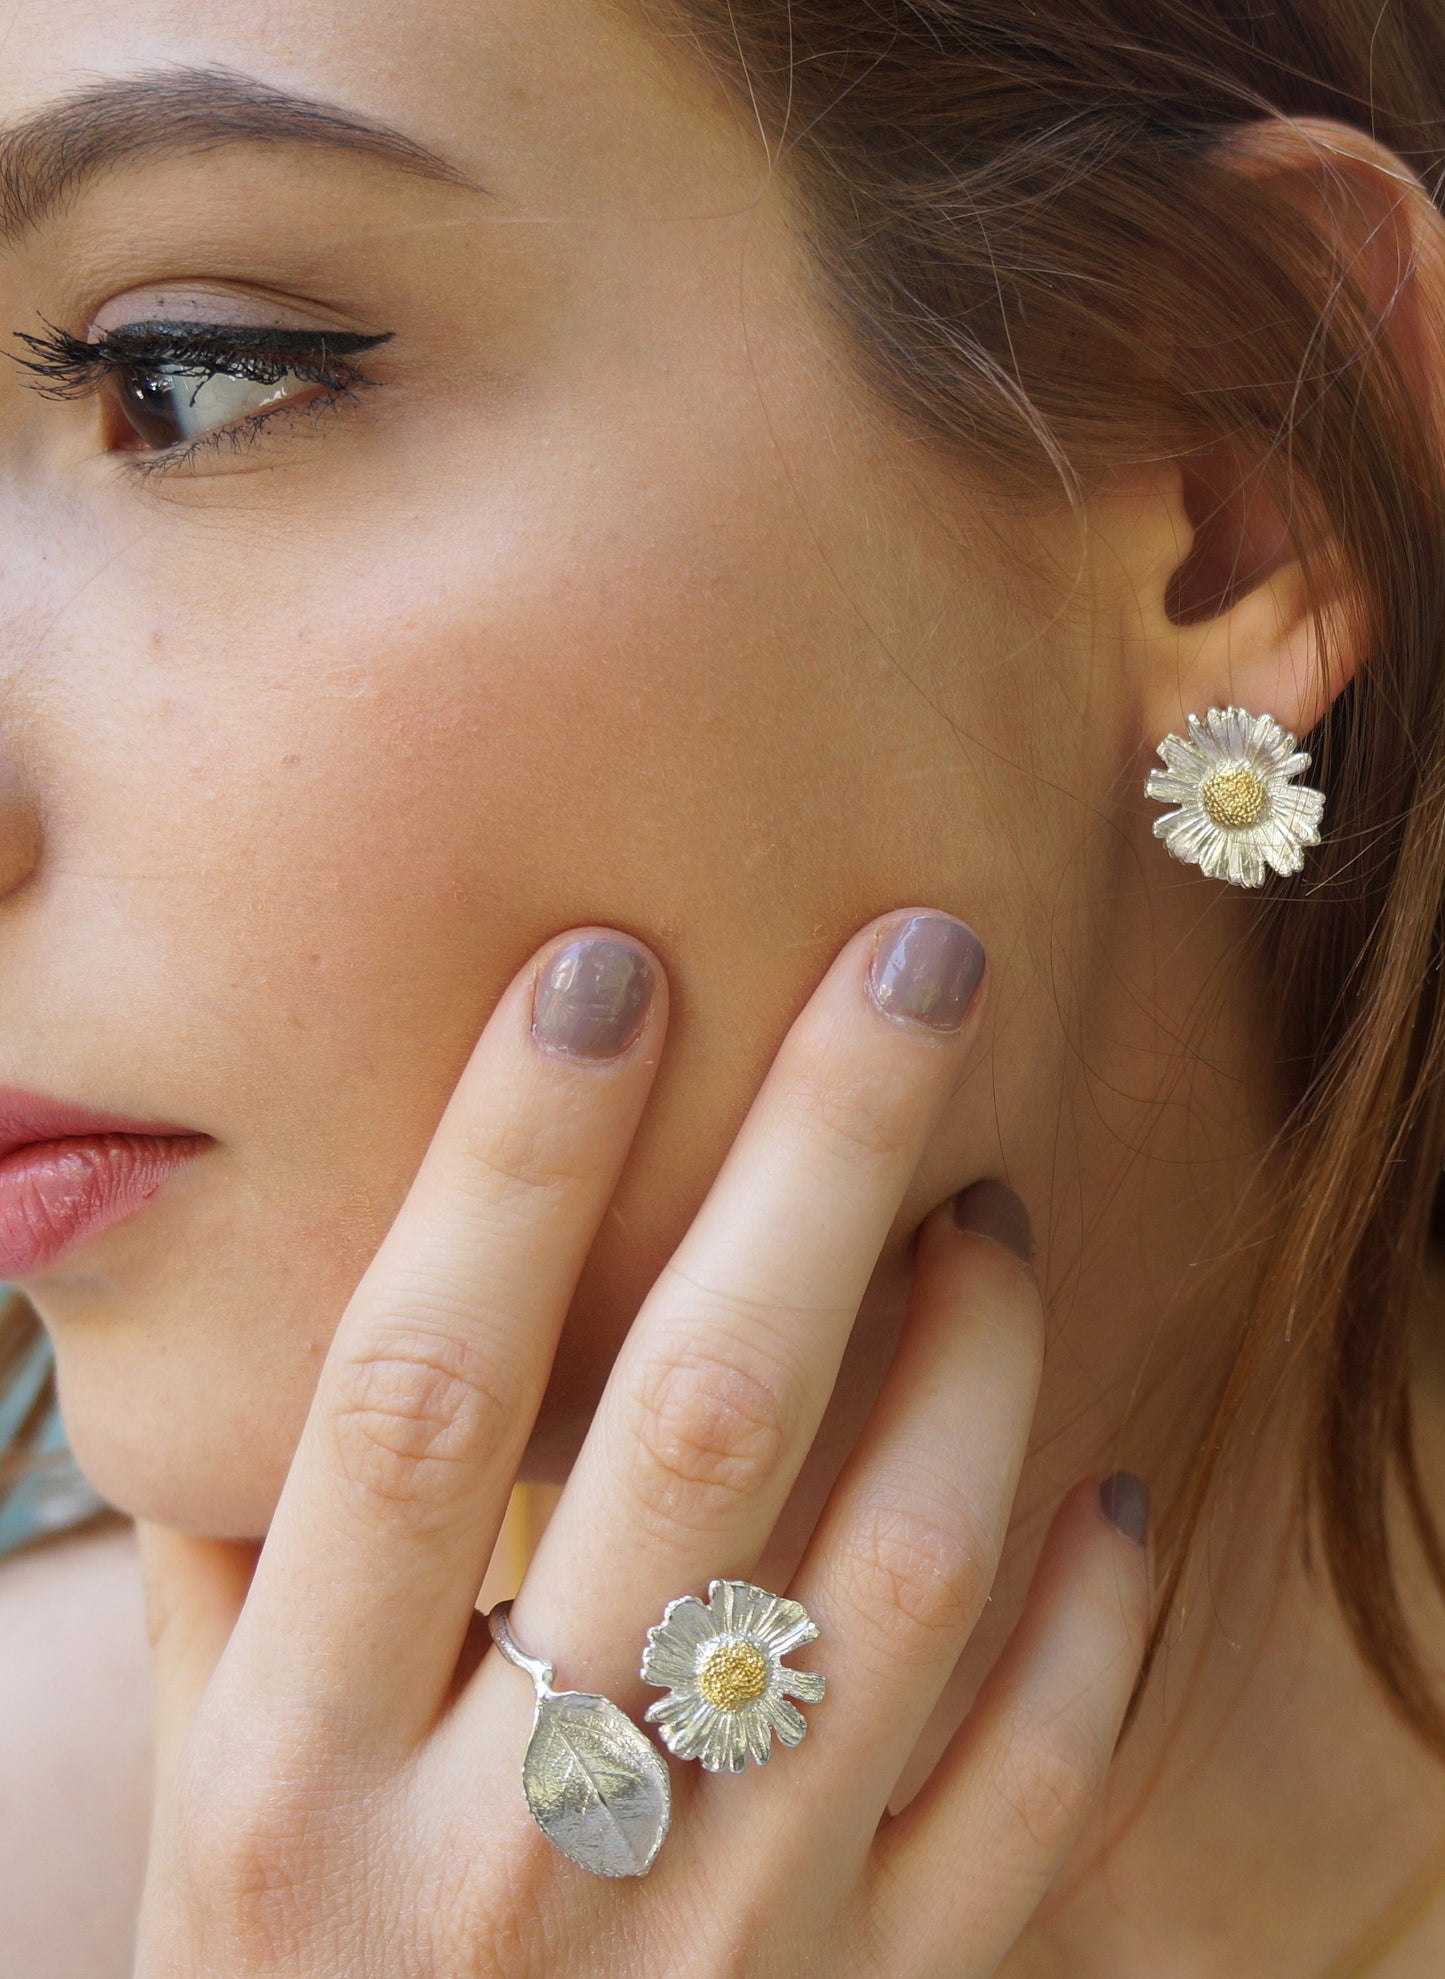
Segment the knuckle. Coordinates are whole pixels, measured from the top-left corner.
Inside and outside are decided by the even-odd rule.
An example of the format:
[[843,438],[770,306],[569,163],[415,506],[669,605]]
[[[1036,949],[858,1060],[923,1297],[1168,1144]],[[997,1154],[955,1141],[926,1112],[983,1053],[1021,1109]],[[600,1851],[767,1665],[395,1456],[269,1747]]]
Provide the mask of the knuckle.
[[918,1125],[906,1103],[907,1089],[901,1082],[874,1086],[851,1073],[823,1064],[795,1072],[784,1097],[785,1106],[804,1133],[814,1140],[821,1140],[825,1150],[855,1163],[860,1157],[871,1164],[890,1164],[902,1154],[912,1152],[918,1139]]
[[203,1917],[219,1970],[238,1973],[310,1970],[318,1943],[338,1932],[351,1906],[350,1892],[363,1887],[373,1916],[385,1902],[379,1869],[386,1857],[382,1842],[391,1809],[375,1778],[344,1784],[331,1767],[293,1750],[290,1736],[275,1726],[254,1751],[242,1745],[235,1730],[191,1748],[167,1807],[167,1868],[179,1897]]
[[465,1183],[487,1201],[552,1196],[568,1193],[595,1169],[595,1156],[588,1160],[567,1129],[567,1114],[555,1112],[545,1118],[517,1118],[492,1122],[463,1144],[461,1172]]
[[630,1387],[627,1429],[631,1452],[631,1487],[646,1514],[662,1529],[705,1529],[765,1485],[777,1470],[791,1442],[797,1410],[791,1383],[777,1365],[767,1366],[759,1356],[679,1346],[668,1351],[653,1351]]
[[506,1433],[513,1411],[495,1370],[472,1345],[452,1334],[411,1324],[374,1327],[365,1351],[343,1357],[333,1373],[329,1421],[332,1441],[343,1481],[368,1504],[410,1509],[445,1507],[462,1485],[477,1455]]
[[258,1911],[274,1912],[287,1896],[302,1889],[315,1870],[324,1815],[321,1795],[273,1768],[235,1756],[219,1761],[212,1755],[203,1786],[185,1796],[184,1861],[190,1876],[223,1913],[237,1920],[257,1917]]
[[936,1493],[896,1487],[876,1496],[854,1513],[841,1571],[841,1595],[871,1641],[889,1663],[927,1662],[955,1657],[986,1600],[994,1571],[997,1543],[978,1518],[957,1505],[939,1506]]
[[1041,1849],[1055,1849],[1067,1841],[1081,1824],[1092,1801],[1101,1772],[1099,1746],[1078,1724],[1062,1715],[1054,1719],[1016,1718],[1008,1727],[991,1769],[993,1788],[1030,1842]]

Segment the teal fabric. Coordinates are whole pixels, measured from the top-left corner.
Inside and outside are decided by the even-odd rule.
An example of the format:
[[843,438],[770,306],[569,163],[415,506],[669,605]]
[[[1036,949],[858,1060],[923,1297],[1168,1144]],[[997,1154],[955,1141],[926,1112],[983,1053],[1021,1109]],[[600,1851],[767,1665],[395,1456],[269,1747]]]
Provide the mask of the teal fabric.
[[[37,1539],[80,1524],[106,1509],[105,1501],[98,1496],[81,1474],[69,1452],[58,1411],[52,1403],[35,1443],[35,1464],[0,1502],[0,1557]],[[0,1396],[0,1450],[4,1449],[32,1409],[54,1366],[49,1337],[41,1334]]]

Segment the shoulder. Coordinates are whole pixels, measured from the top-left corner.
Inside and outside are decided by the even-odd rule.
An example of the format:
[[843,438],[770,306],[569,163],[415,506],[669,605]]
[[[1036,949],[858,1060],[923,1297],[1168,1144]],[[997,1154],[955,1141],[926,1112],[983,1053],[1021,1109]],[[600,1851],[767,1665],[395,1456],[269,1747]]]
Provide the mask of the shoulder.
[[79,1534],[0,1562],[0,1907],[0,1938],[6,1946],[6,1979],[121,1979],[131,1971],[131,1940],[144,1863],[149,1794],[149,1677],[142,1588],[132,1531],[126,1526]]

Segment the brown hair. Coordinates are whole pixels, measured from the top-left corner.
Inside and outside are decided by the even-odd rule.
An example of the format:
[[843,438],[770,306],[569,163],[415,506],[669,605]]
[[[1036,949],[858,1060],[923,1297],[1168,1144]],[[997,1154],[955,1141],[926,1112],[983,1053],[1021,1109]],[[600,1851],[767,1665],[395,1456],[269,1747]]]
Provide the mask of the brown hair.
[[690,46],[739,101],[797,194],[798,222],[865,377],[932,442],[1011,492],[1079,495],[1110,462],[1186,456],[1224,443],[1262,464],[1318,601],[1345,593],[1367,661],[1310,741],[1329,796],[1331,829],[1302,881],[1270,886],[1257,923],[1278,1010],[1290,1112],[1274,1156],[1283,1173],[1263,1269],[1194,1469],[1171,1511],[1156,1648],[1226,1439],[1281,1340],[1311,1380],[1301,1492],[1359,1650],[1411,1724],[1445,1754],[1445,1717],[1409,1632],[1387,1537],[1387,1490],[1398,1481],[1434,1580],[1445,1594],[1445,1557],[1417,1471],[1408,1392],[1408,1330],[1441,1163],[1445,1015],[1440,974],[1445,851],[1445,494],[1434,414],[1342,245],[1289,198],[1279,175],[1243,172],[1223,154],[1226,133],[1273,115],[1333,119],[1368,131],[1416,171],[1438,204],[1445,171],[1445,10],[1425,0],[1031,0],[642,0],[650,23]]

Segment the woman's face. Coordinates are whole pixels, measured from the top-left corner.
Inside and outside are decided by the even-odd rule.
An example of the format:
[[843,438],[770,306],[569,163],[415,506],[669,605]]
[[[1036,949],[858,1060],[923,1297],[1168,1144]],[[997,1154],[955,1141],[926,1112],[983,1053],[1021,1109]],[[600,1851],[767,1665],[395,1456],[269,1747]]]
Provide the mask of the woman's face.
[[[1037,599],[1005,558],[981,499],[870,410],[796,248],[756,129],[687,65],[598,0],[468,0],[259,8],[233,0],[23,0],[8,26],[0,85],[7,191],[61,155],[22,136],[30,118],[67,114],[75,169],[51,201],[26,206],[0,262],[4,346],[49,324],[92,341],[147,322],[386,338],[350,359],[366,381],[341,395],[342,374],[211,380],[139,405],[121,373],[89,397],[44,398],[18,363],[0,366],[0,656],[13,880],[0,925],[0,1081],[213,1136],[140,1215],[69,1249],[24,1282],[57,1339],[68,1420],[83,1464],[124,1507],[225,1533],[263,1530],[333,1325],[402,1198],[455,1079],[501,987],[540,942],[571,926],[604,922],[642,936],[668,967],[674,1015],[657,1091],[569,1322],[532,1463],[565,1462],[636,1305],[694,1210],[782,1034],[846,935],[878,912],[913,903],[957,911],[981,930],[995,971],[984,1054],[897,1222],[895,1250],[935,1199],[984,1173],[1044,1176],[1067,1062],[1049,943],[1087,892],[1086,807],[1130,745],[1124,686],[1095,680],[1084,722],[1074,692],[1099,595],[1034,638]],[[342,118],[391,125],[451,168],[357,146]],[[242,77],[337,109],[330,122],[264,98]]]

